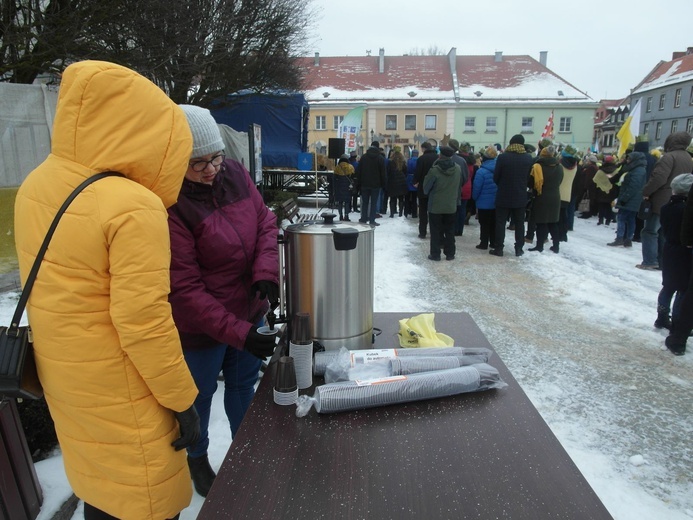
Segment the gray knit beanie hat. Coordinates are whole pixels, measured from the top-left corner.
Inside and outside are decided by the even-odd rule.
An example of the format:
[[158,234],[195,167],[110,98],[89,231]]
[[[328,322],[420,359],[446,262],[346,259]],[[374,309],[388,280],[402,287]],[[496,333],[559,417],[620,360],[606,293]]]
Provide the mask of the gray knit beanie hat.
[[689,173],[685,173],[677,176],[672,180],[671,184],[672,194],[688,194],[693,184],[693,174]]
[[181,104],[180,107],[185,113],[193,138],[193,146],[191,158],[201,157],[224,149],[224,144],[217,124],[209,110],[198,106]]

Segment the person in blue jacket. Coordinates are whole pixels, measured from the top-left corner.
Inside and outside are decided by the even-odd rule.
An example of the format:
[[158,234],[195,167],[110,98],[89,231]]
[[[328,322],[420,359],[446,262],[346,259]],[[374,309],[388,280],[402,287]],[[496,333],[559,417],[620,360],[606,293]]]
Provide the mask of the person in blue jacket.
[[496,163],[497,151],[494,146],[490,146],[481,152],[481,158],[482,162],[474,177],[472,189],[472,198],[476,204],[478,219],[480,227],[480,242],[476,247],[477,249],[486,250],[489,244],[495,244],[495,201],[497,190],[497,186],[494,181],[493,176]]
[[614,246],[632,247],[632,240],[635,232],[636,218],[642,199],[643,188],[646,182],[647,157],[641,152],[632,151],[626,158],[626,162],[621,171],[621,182],[615,207],[618,209],[617,220],[617,235],[615,240],[607,245]]
[[414,176],[416,169],[416,165],[419,155],[419,151],[415,149],[411,152],[411,156],[407,162],[407,173],[406,178],[408,191],[405,195],[404,216],[408,217],[410,214],[413,218],[417,218],[418,212],[418,205],[417,188],[414,184]]

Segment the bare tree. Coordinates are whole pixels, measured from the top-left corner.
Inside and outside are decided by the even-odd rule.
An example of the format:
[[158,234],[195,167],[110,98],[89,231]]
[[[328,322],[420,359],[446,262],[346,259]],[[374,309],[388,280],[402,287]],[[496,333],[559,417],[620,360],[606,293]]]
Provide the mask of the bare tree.
[[410,50],[409,55],[414,56],[428,56],[443,55],[447,54],[447,51],[438,47],[437,45],[432,45],[425,49],[416,47]]
[[15,83],[32,83],[40,73],[56,73],[64,68],[65,62],[74,56],[74,51],[90,34],[90,27],[94,22],[107,16],[110,7],[94,0],[0,0],[0,81],[7,81]]
[[[103,59],[125,65],[152,79],[175,101],[208,105],[214,100],[223,99],[227,94],[249,89],[259,92],[279,89],[296,90],[302,87],[302,75],[293,58],[304,54],[310,26],[314,17],[310,0],[190,0],[170,2],[166,0],[123,0],[118,3],[99,0],[1,0],[3,9],[0,31],[0,76],[7,81],[31,82],[39,72],[61,71],[68,62],[84,59]],[[23,73],[23,68],[31,69],[32,73]],[[5,13],[11,23],[5,24]]]

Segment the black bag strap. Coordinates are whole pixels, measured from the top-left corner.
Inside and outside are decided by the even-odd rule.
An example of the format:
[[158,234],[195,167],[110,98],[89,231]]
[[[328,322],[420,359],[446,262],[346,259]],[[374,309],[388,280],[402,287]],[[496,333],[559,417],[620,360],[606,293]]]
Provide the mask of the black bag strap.
[[8,336],[18,337],[19,325],[27,303],[39,269],[52,237],[62,216],[69,206],[79,193],[89,185],[105,177],[116,176],[125,177],[122,173],[111,171],[96,174],[88,178],[75,188],[62,205],[55,216],[49,228],[25,283],[10,326],[7,331]]

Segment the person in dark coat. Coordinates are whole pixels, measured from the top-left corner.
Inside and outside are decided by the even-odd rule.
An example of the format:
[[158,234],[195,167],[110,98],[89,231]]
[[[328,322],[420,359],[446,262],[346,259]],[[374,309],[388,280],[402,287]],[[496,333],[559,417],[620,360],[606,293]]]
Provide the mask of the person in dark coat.
[[[649,141],[636,140],[634,147],[634,151],[642,152],[646,157],[647,162],[646,171],[646,182],[648,181],[657,162],[657,158],[650,153]],[[641,240],[640,235],[645,222],[642,219],[636,215],[635,231],[633,241],[640,242]]]
[[[592,180],[598,169],[598,159],[596,155],[590,154],[585,157],[584,163],[582,169],[578,169],[574,180],[573,189],[573,195],[576,211],[587,194],[589,205],[593,203],[589,199],[588,186],[592,184]],[[580,214],[578,218],[586,218],[591,215],[589,209],[588,210]]]
[[414,185],[416,186],[419,200],[419,238],[425,239],[427,234],[428,224],[428,196],[423,189],[423,181],[434,162],[438,159],[438,155],[429,141],[421,144],[422,155],[418,158],[416,168],[414,180]]
[[619,171],[621,165],[617,163],[615,157],[607,154],[604,158],[601,166],[595,174],[592,182],[594,186],[593,193],[589,196],[594,197],[597,206],[598,220],[597,225],[607,224],[608,226],[615,219],[612,204],[618,194],[618,187],[615,183],[620,179],[621,174]]
[[524,145],[524,137],[518,133],[511,138],[508,146],[496,161],[496,167],[494,173],[494,181],[498,188],[496,199],[496,241],[489,253],[496,256],[503,256],[506,220],[510,217],[515,229],[515,255],[520,257],[523,253],[524,237],[524,222],[525,212],[528,200],[527,189],[530,172],[533,162],[532,156],[526,152]]
[[455,236],[462,236],[465,223],[467,219],[467,208],[468,202],[471,198],[471,186],[474,170],[474,158],[468,153],[469,149],[467,147],[467,152],[463,154],[460,147],[460,143],[455,139],[449,139],[448,144],[455,152],[452,158],[454,162],[460,166],[462,174],[462,190],[460,204],[457,209],[457,214],[455,224]]
[[[693,174],[682,174],[674,178],[671,183],[672,195],[670,202],[661,207],[661,225],[665,240],[662,256],[662,288],[658,296],[657,307],[657,318],[653,325],[657,328],[671,328],[671,321],[679,321],[681,304],[688,287],[688,281],[691,276],[692,269],[692,249],[681,244],[681,229],[688,193],[693,185]],[[674,304],[670,306],[673,298]]]
[[671,198],[671,191],[670,184],[674,177],[682,173],[690,173],[693,169],[693,160],[686,150],[692,139],[691,135],[686,132],[676,132],[667,137],[664,144],[664,154],[654,167],[652,174],[643,189],[643,199],[651,201],[652,209],[650,214],[646,219],[641,233],[642,251],[642,263],[635,266],[641,269],[656,270],[660,268],[661,251],[663,246],[663,238],[660,232],[660,209]]
[[387,193],[390,203],[390,217],[393,218],[395,214],[402,216],[404,211],[404,199],[407,192],[406,172],[407,166],[403,154],[399,151],[395,150],[391,156],[387,166]]
[[635,220],[642,198],[642,190],[645,184],[647,160],[642,152],[631,152],[627,157],[626,164],[621,168],[620,185],[616,206],[618,210],[617,219],[617,235],[615,240],[607,245],[614,246],[632,247],[632,240],[635,230]]
[[405,203],[404,216],[406,217],[410,216],[414,218],[418,218],[418,205],[417,188],[414,184],[415,171],[419,155],[419,150],[413,150],[410,157],[407,162],[407,172],[406,179],[408,191],[405,195]]
[[370,223],[371,226],[380,226],[375,222],[376,214],[377,200],[381,190],[385,188],[386,182],[386,175],[385,160],[380,151],[380,145],[378,141],[373,141],[359,162],[355,175],[356,182],[361,192],[361,216],[359,220],[360,223]]
[[[354,178],[353,188],[351,198],[351,211],[355,212],[359,211],[359,190]],[[352,150],[349,155],[349,164],[354,168],[354,172],[356,172],[359,163],[358,159],[358,155],[356,150]]]
[[559,253],[560,236],[558,226],[561,208],[561,196],[560,189],[564,176],[563,168],[556,156],[556,150],[552,144],[542,149],[540,156],[532,168],[530,184],[535,194],[532,206],[533,219],[536,225],[536,234],[537,242],[535,247],[528,250],[542,252],[546,240],[550,232],[553,244],[550,249],[555,253]]
[[354,172],[353,166],[349,163],[349,155],[343,154],[339,160],[337,165],[334,170],[333,183],[334,200],[338,210],[340,221],[350,221],[349,214],[351,211],[351,188],[354,182],[353,176]]

